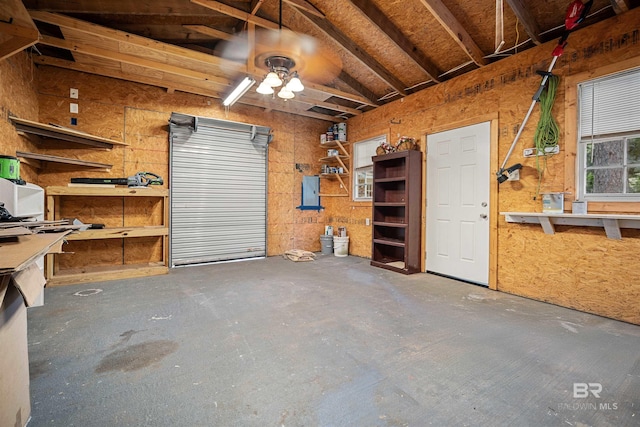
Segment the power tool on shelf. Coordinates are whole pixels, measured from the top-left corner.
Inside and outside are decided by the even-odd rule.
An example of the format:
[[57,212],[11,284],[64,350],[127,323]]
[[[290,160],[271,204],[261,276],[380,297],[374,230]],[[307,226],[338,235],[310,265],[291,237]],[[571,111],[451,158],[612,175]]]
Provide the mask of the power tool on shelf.
[[97,184],[125,185],[131,188],[144,188],[153,185],[163,185],[163,180],[159,175],[149,172],[139,172],[132,176],[124,178],[71,178],[71,183],[76,184],[92,184],[99,185]]

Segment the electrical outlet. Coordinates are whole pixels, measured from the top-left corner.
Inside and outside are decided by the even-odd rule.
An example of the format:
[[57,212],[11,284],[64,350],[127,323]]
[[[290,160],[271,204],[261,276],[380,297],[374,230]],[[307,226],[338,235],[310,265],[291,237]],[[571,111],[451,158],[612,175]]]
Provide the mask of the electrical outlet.
[[508,181],[519,181],[520,179],[520,170],[518,169],[508,174]]
[[74,88],[70,88],[70,98],[74,99],[78,99],[79,95],[78,89]]
[[370,224],[370,219],[368,218],[366,218],[365,221],[366,226],[369,226]]

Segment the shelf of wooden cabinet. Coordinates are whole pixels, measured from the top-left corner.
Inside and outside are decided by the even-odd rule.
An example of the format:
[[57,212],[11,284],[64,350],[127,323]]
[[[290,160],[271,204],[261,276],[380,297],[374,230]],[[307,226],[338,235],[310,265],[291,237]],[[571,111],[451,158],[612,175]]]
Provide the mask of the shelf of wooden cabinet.
[[59,286],[83,283],[89,283],[105,281],[166,274],[168,273],[168,267],[161,263],[148,263],[144,264],[137,264],[113,266],[100,266],[63,270],[57,272],[55,276],[47,279],[47,285],[52,286]]
[[[57,269],[55,258],[64,254],[47,255],[46,276],[50,285],[62,285],[91,282],[164,274],[168,272],[168,237],[169,233],[168,224],[168,202],[169,190],[162,188],[134,188],[120,187],[116,188],[92,187],[74,187],[52,186],[46,188],[47,206],[47,219],[54,220],[59,216],[60,199],[68,197],[109,197],[132,198],[142,197],[151,198],[158,198],[162,206],[162,224],[156,225],[151,225],[112,227],[101,229],[90,229],[66,236],[68,241],[86,241],[93,240],[156,237],[162,240],[162,258],[160,262],[155,262],[139,264],[124,264],[105,266],[84,265],[80,268],[66,269]],[[90,218],[82,218],[87,223],[91,223]]]
[[406,274],[416,273],[420,271],[420,234],[421,218],[420,214],[421,192],[421,152],[412,150],[373,157],[374,169],[372,211],[373,220],[371,265]]
[[66,240],[94,240],[105,239],[124,238],[143,237],[168,236],[168,227],[160,226],[143,226],[141,227],[122,227],[98,229],[88,229],[68,236]]

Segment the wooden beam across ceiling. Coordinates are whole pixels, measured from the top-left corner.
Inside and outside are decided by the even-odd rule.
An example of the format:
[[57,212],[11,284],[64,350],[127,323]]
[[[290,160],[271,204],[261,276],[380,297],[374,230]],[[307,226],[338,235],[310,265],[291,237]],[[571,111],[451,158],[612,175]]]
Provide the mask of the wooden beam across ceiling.
[[[211,15],[211,12],[187,1],[163,0],[144,1],[120,0],[96,1],[86,0],[82,1],[74,0],[22,0],[27,9],[32,9],[45,10],[51,12],[82,14],[95,14],[102,15],[106,14],[123,15],[156,15],[201,16]],[[176,7],[179,2],[179,7]]]
[[325,15],[313,5],[305,0],[282,0],[286,3],[299,9],[304,10],[321,18],[325,18]]
[[375,4],[367,0],[350,0],[351,3],[358,8],[369,21],[380,29],[385,34],[408,56],[423,70],[432,81],[439,82],[438,76],[440,73],[437,68],[402,32]]
[[529,8],[524,0],[506,0],[512,10],[518,19],[523,25],[527,33],[533,42],[537,45],[543,44],[540,38],[541,31],[540,27],[533,16]]
[[612,7],[616,14],[620,14],[629,11],[630,7],[630,0],[611,0]]
[[487,64],[487,60],[484,58],[485,54],[478,46],[468,33],[464,27],[454,16],[441,0],[420,0],[425,7],[440,23],[443,27],[472,60],[479,66],[483,66]]
[[211,0],[189,0],[193,3],[202,6],[220,13],[222,13],[247,22],[252,23],[267,29],[279,29],[279,25],[273,22],[232,7],[217,1]]
[[69,28],[86,34],[98,36],[107,39],[124,43],[141,48],[154,55],[164,55],[175,58],[184,63],[186,58],[190,61],[194,61],[206,66],[214,66],[224,69],[241,71],[245,69],[243,65],[236,62],[180,47],[175,46],[117,30],[104,27],[66,16],[47,12],[30,11],[32,18],[38,21],[56,25],[62,28]]
[[4,3],[0,12],[0,61],[21,51],[37,43],[39,37],[39,33],[35,25],[24,6],[20,0],[2,0]]
[[337,42],[339,46],[347,51],[392,88],[402,95],[406,95],[406,85],[396,77],[381,64],[365,52],[353,41],[349,38],[341,31],[327,20],[319,17],[303,9],[296,8],[300,14],[321,31],[329,37]]
[[229,33],[212,28],[208,26],[202,25],[183,25],[183,27],[189,30],[197,32],[211,37],[215,39],[227,40],[231,40],[235,35]]

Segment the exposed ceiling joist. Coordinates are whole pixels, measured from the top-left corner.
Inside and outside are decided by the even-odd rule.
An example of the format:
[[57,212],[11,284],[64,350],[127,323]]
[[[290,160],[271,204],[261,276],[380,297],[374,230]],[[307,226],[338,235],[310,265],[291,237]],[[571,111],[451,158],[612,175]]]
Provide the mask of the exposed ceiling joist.
[[443,4],[441,0],[420,0],[421,2],[438,21],[456,42],[478,66],[483,66],[487,64],[484,53],[473,40],[464,27],[454,16],[447,7]]
[[620,14],[629,11],[630,7],[630,0],[611,0],[612,7],[616,14]]
[[232,7],[214,0],[189,0],[193,3],[202,6],[220,13],[222,13],[247,22],[252,23],[267,29],[279,29],[279,25],[273,22]]
[[218,77],[212,74],[192,70],[182,67],[158,62],[132,55],[96,47],[89,44],[68,41],[63,39],[47,36],[43,36],[39,43],[46,45],[68,50],[72,52],[77,52],[96,57],[147,68],[179,76],[182,76],[213,83],[223,86],[228,86],[233,83],[225,78]]
[[69,28],[86,34],[93,35],[147,49],[151,52],[183,59],[187,58],[194,61],[211,66],[234,70],[244,70],[244,66],[236,62],[172,45],[156,41],[143,37],[108,28],[62,15],[47,12],[31,11],[32,18],[38,21],[44,22],[58,26],[62,28]]
[[343,70],[338,76],[338,78],[361,95],[370,102],[364,104],[374,106],[379,106],[376,95],[362,84],[359,81]]
[[219,30],[203,25],[183,25],[183,27],[189,30],[197,32],[206,35],[215,39],[227,40],[231,40],[235,35]]
[[407,55],[423,70],[432,81],[439,82],[438,76],[440,72],[433,64],[402,32],[375,4],[367,0],[350,0],[351,3],[358,8],[371,23],[375,25],[386,35]]
[[37,43],[39,36],[39,32],[24,6],[20,0],[3,0],[2,10],[0,12],[0,61],[12,55]]
[[402,95],[406,95],[406,85],[387,70],[377,61],[372,57],[366,53],[354,42],[341,31],[328,21],[306,11],[302,9],[297,9],[299,13],[307,19],[311,23],[349,52],[371,71],[388,84],[392,88]]
[[288,4],[302,10],[304,10],[321,18],[325,18],[325,15],[313,5],[305,0],[283,0]]
[[169,15],[188,16],[205,15],[210,14],[206,10],[194,4],[184,1],[180,1],[180,7],[176,7],[176,0],[170,0],[137,1],[127,0],[89,1],[65,0],[22,0],[28,9],[36,9],[63,13],[86,14],[110,14],[133,15]]
[[506,0],[512,10],[520,22],[524,25],[525,30],[531,39],[536,45],[540,45],[543,42],[540,38],[541,30],[535,19],[531,13],[525,1],[521,0]]

